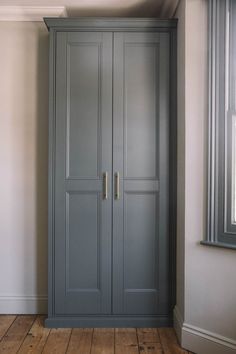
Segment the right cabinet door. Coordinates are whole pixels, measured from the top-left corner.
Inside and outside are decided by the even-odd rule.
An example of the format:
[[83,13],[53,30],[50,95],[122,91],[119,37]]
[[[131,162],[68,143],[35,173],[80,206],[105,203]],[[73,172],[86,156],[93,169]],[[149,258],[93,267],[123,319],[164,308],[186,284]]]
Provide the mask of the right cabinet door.
[[113,116],[113,174],[119,173],[119,178],[114,178],[114,193],[119,186],[119,195],[115,196],[113,202],[113,314],[149,315],[167,314],[169,310],[169,242],[168,221],[169,159],[169,61],[169,35],[165,33],[148,33],[114,33]]

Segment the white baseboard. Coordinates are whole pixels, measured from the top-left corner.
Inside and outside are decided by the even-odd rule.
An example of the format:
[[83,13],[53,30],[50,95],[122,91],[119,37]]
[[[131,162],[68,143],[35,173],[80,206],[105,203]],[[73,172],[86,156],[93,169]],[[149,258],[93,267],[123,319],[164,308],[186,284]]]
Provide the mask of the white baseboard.
[[47,296],[45,295],[22,296],[21,296],[10,295],[8,296],[0,296],[0,314],[46,314],[47,312]]
[[186,323],[183,320],[178,307],[175,307],[174,312],[174,326],[177,336],[182,347],[197,354],[236,354],[236,341],[230,338],[225,337],[220,335],[206,330]]

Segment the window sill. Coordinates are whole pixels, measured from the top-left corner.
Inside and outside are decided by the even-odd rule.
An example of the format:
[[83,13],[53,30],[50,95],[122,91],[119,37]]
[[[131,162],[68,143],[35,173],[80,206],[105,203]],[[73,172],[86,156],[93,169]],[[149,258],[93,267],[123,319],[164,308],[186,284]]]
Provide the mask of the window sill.
[[224,248],[229,249],[236,250],[236,245],[231,245],[226,243],[218,242],[204,241],[206,240],[202,241],[201,240],[200,244],[206,246],[211,246],[220,248]]

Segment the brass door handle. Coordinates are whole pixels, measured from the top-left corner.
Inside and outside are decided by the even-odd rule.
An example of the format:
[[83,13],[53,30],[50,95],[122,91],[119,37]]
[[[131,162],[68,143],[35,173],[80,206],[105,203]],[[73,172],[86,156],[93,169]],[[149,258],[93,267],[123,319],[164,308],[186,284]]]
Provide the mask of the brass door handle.
[[108,199],[108,174],[109,173],[105,172],[103,174],[103,199]]
[[115,175],[115,199],[117,199],[117,201],[120,197],[120,177],[119,172],[116,172]]

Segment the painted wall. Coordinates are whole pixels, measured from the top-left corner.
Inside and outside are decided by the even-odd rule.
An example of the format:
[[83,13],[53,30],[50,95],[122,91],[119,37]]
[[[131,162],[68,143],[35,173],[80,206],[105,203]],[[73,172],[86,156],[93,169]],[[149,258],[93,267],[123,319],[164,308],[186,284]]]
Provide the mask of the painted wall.
[[0,159],[1,177],[0,222],[0,313],[16,313],[42,311],[46,311],[47,277],[47,155],[48,87],[48,42],[47,31],[43,23],[17,22],[0,22],[0,36],[1,50],[0,61],[1,73],[0,96]]
[[[235,353],[236,347],[236,251],[208,247],[198,244],[204,238],[206,229],[207,159],[207,100],[208,90],[207,83],[208,75],[207,52],[207,0],[183,0],[178,9],[177,14],[179,18],[178,43],[179,58],[178,69],[179,90],[178,101],[178,122],[179,154],[184,153],[184,164],[181,158],[178,159],[178,166],[180,171],[185,165],[184,177],[179,172],[178,177],[184,179],[178,183],[178,196],[184,195],[184,201],[178,213],[178,246],[184,254],[178,251],[178,278],[181,279],[184,275],[184,282],[179,280],[177,295],[177,315],[179,322],[183,321],[182,344],[188,349],[199,354],[213,354]],[[185,68],[181,58],[184,54]],[[183,301],[180,294],[184,294],[184,308]],[[184,194],[182,184],[185,179]],[[182,215],[183,204],[185,219]],[[230,345],[235,350],[230,352]],[[185,92],[185,100],[181,97]],[[185,147],[181,146],[184,141]],[[221,344],[216,344],[217,340]]]
[[176,9],[179,0],[85,0],[20,0],[1,0],[0,6],[20,6],[31,6],[66,6],[66,11],[69,17],[88,16],[104,16],[145,17],[156,17],[167,18],[172,17]]
[[185,263],[184,243],[185,229],[185,178],[185,18],[186,0],[180,2],[178,9],[178,42],[177,65],[178,80],[177,83],[177,103],[178,101],[177,110],[178,108],[177,115],[178,118],[177,123],[177,137],[178,135],[177,144],[177,236],[177,261],[176,295],[179,311],[184,314],[184,283],[185,269],[184,271]]

